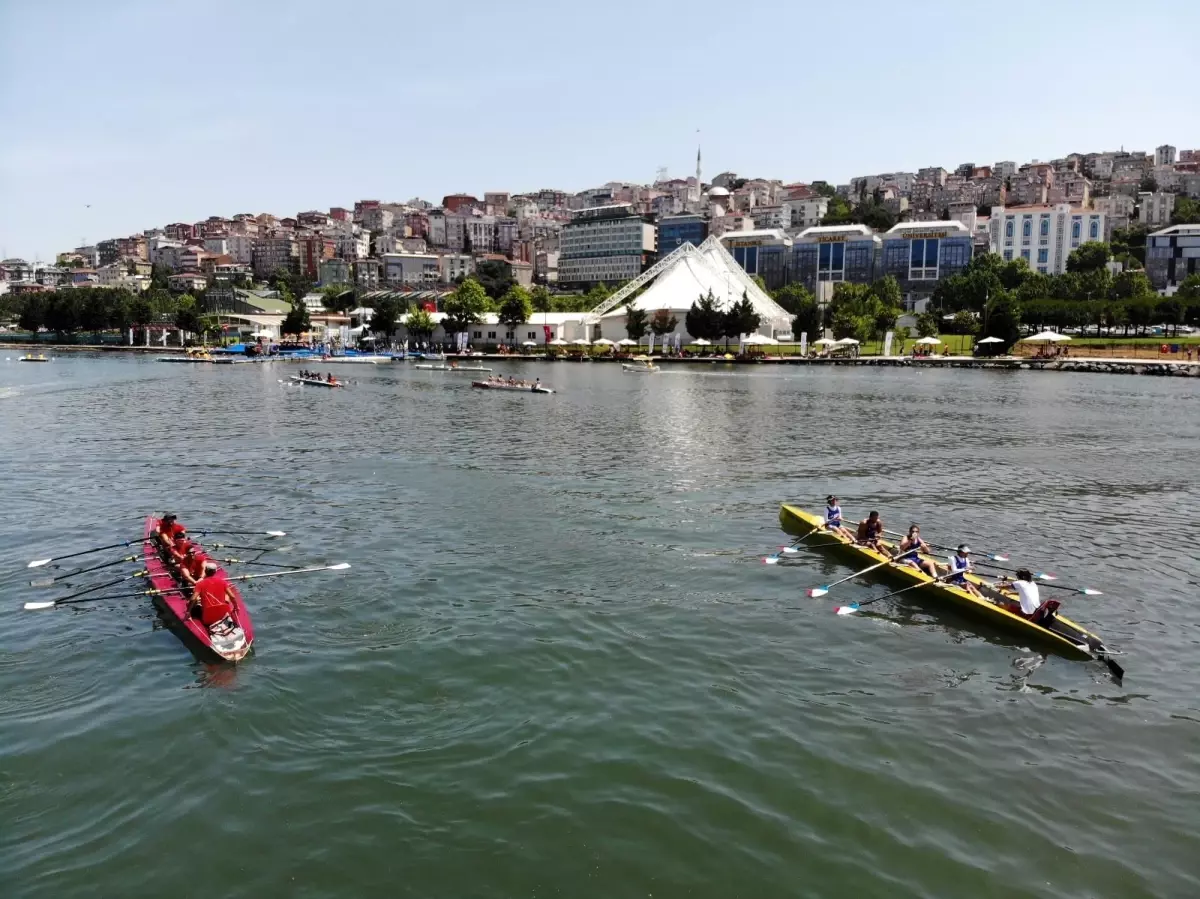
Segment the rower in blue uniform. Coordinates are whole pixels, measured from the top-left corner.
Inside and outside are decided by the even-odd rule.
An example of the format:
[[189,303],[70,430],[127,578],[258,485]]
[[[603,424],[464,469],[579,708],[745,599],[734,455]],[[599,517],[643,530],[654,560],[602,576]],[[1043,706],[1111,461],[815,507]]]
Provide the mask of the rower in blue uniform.
[[938,574],[935,562],[921,559],[920,552],[931,553],[931,547],[921,538],[919,526],[911,524],[906,536],[900,541],[897,558],[925,573],[932,577],[936,578]]
[[824,527],[835,535],[844,537],[852,542],[855,538],[855,534],[844,526],[841,510],[837,496],[829,495],[827,499]]
[[983,599],[984,597],[977,587],[966,578],[966,574],[973,571],[969,557],[971,549],[965,544],[960,544],[957,548],[955,554],[950,557],[950,571],[954,572],[946,581],[951,584],[965,590],[977,598]]

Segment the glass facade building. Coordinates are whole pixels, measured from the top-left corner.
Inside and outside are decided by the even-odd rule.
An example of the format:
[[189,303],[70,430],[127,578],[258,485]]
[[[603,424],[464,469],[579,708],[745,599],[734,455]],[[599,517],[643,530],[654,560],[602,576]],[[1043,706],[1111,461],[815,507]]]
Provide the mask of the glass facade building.
[[939,279],[961,272],[970,261],[973,251],[973,235],[962,223],[955,221],[896,225],[883,236],[883,250],[880,276],[890,275],[896,278],[905,293],[924,295],[931,294]]
[[659,221],[658,240],[658,255],[660,259],[670,254],[685,243],[690,243],[697,247],[708,237],[708,222],[699,215],[679,215],[677,216],[665,216]]
[[737,264],[749,275],[761,277],[769,290],[777,289],[790,281],[790,269],[792,241],[782,230],[766,229],[755,231],[727,231],[720,239]]
[[801,282],[807,289],[815,291],[817,283],[822,281],[868,283],[876,278],[877,258],[881,243],[880,238],[864,225],[815,227],[807,229],[796,238],[792,251],[790,281]]

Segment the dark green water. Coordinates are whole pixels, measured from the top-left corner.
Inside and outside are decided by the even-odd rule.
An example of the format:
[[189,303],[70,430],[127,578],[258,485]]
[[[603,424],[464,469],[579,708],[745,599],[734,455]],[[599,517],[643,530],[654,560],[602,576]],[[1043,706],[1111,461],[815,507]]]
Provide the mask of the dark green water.
[[[285,366],[182,367],[120,357],[0,367],[0,897],[149,896],[677,897],[1183,897],[1200,895],[1200,701],[1197,530],[1200,397],[1193,383],[1144,377],[945,371],[698,369],[635,377],[606,366],[539,366],[554,397],[470,391],[467,377],[391,366],[342,370],[362,383],[345,392],[284,388]],[[850,582],[817,601],[802,592],[851,570],[812,552],[773,568],[759,558],[785,541],[776,521],[781,499],[814,508],[834,490],[851,516],[879,506],[893,526],[919,519],[927,537],[1001,550],[1106,596],[1068,599],[1067,612],[1127,651],[1123,687],[1098,664],[1050,657],[910,594],[872,606],[878,616],[837,617],[833,605],[886,593],[884,581]],[[23,613],[21,603],[62,594],[28,586],[27,560],[136,535],[143,514],[167,507],[194,525],[286,529],[275,558],[292,563],[351,561],[350,572],[259,581],[245,592],[259,633],[256,656],[234,671],[199,664],[140,599]]]

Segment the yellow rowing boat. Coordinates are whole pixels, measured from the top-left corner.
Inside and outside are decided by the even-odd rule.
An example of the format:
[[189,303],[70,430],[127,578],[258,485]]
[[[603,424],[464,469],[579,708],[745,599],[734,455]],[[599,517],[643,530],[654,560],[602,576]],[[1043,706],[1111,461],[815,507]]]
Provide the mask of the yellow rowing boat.
[[[1005,630],[1052,647],[1066,656],[1104,659],[1109,652],[1099,637],[1066,617],[1056,614],[1047,626],[1036,624],[999,604],[1002,595],[973,573],[966,576],[984,593],[986,598],[980,599],[962,588],[934,578],[909,564],[896,561],[883,566],[879,570],[908,585],[923,585],[919,592],[948,603],[958,609],[985,619]],[[789,504],[782,504],[780,512],[781,526],[786,532],[805,539],[816,538],[818,542],[829,543],[828,548],[866,564],[883,563],[890,557],[823,528],[824,518]]]

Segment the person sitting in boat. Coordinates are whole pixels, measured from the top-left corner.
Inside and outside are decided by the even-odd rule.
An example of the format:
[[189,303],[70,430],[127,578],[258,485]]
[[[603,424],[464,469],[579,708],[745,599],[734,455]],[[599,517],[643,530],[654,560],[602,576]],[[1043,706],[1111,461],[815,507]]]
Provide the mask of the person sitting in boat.
[[186,529],[181,528],[176,533],[172,542],[167,548],[167,561],[177,565],[181,563],[190,548],[194,545],[188,537]]
[[199,617],[202,624],[209,628],[223,620],[233,611],[235,594],[232,586],[216,563],[210,560],[205,562],[203,577],[196,581],[192,594],[189,612],[193,617]]
[[180,577],[186,584],[193,585],[204,576],[205,566],[210,560],[198,544],[192,544],[187,550],[178,567],[178,573]]
[[977,587],[965,577],[973,570],[970,560],[970,548],[965,544],[960,544],[957,548],[955,554],[950,557],[950,571],[955,572],[946,581],[947,583],[959,587],[979,599],[985,598]]
[[932,551],[931,547],[921,538],[918,524],[911,524],[906,536],[899,543],[897,558],[934,578],[938,576],[937,566],[933,561],[921,559],[920,553],[924,552],[928,553]]
[[849,529],[845,527],[839,502],[837,496],[829,495],[827,499],[824,527],[835,535],[844,537],[852,542],[856,537]]
[[331,372],[327,372],[326,378],[326,382],[331,384],[336,382],[335,381],[334,377]]
[[858,524],[855,539],[858,544],[877,551],[887,553],[882,544],[882,536],[884,527],[878,511],[872,510],[866,519],[861,520]]
[[1020,568],[1015,573],[1015,578],[1010,580],[1007,574],[998,579],[995,585],[1007,599],[1008,595],[1003,592],[1003,588],[1010,588],[1015,592],[1017,601],[1008,610],[1038,624],[1047,624],[1048,620],[1058,608],[1060,603],[1054,600],[1042,602],[1039,589],[1031,571],[1025,568]]
[[172,545],[177,534],[181,533],[185,533],[186,530],[183,525],[179,524],[175,515],[171,513],[165,513],[159,522],[154,534],[156,538],[163,546],[168,548]]

